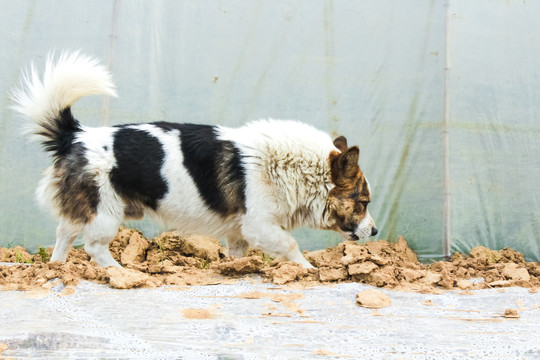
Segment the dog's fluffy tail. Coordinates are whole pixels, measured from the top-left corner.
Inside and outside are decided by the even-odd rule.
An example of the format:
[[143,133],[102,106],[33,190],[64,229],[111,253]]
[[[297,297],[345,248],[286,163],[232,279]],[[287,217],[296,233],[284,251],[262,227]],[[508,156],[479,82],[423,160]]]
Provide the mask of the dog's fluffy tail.
[[72,117],[70,108],[73,103],[83,96],[98,94],[116,96],[115,88],[108,71],[93,58],[85,56],[77,52],[63,52],[55,63],[53,54],[48,56],[42,81],[32,63],[29,72],[23,74],[22,83],[22,88],[12,90],[11,97],[14,102],[13,109],[25,116],[33,120],[27,128],[29,133],[36,135],[47,151],[51,151],[57,156],[62,154],[72,142],[75,133],[81,129],[78,121]]

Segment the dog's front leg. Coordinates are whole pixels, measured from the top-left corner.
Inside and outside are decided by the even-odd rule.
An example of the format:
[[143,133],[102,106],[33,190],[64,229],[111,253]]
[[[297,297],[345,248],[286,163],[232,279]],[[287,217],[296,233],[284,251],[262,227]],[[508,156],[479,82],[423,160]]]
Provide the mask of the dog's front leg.
[[246,256],[249,249],[249,243],[243,239],[241,235],[231,236],[227,238],[227,256],[233,256],[238,258]]
[[314,266],[309,263],[302,254],[299,249],[298,245],[296,241],[290,234],[286,233],[288,235],[292,238],[295,243],[294,245],[285,256],[285,258],[291,261],[298,263],[304,267],[305,268],[314,268]]
[[281,226],[270,224],[261,224],[260,221],[250,221],[246,218],[243,222],[242,227],[242,233],[245,240],[249,243],[251,247],[259,249],[271,256],[282,258],[299,264],[306,268],[314,268],[304,257],[300,251],[296,240],[285,230]]

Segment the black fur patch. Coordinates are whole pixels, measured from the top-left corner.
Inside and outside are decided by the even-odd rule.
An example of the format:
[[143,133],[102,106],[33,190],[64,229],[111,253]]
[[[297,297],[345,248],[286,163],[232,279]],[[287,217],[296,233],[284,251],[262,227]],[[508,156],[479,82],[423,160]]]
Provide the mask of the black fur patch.
[[58,117],[51,122],[46,122],[40,123],[40,131],[35,133],[48,139],[43,141],[41,141],[46,151],[52,152],[54,157],[58,158],[70,152],[73,142],[77,132],[81,131],[80,123],[74,118],[69,107],[61,112],[59,117]]
[[[114,135],[114,142],[113,149],[117,164],[112,170],[110,174],[110,180],[116,192],[128,203],[134,205],[136,202],[152,209],[157,209],[157,202],[164,197],[168,190],[168,187],[160,172],[164,161],[165,155],[161,143],[153,136],[146,131],[125,127],[119,127],[119,129]],[[125,214],[128,216],[136,217],[140,215],[140,211],[129,210],[130,213],[135,211],[135,214]]]
[[184,158],[183,163],[194,181],[201,196],[209,208],[222,215],[227,216],[239,212],[245,212],[245,170],[241,160],[241,154],[231,141],[218,140],[215,126],[210,125],[182,124],[161,122],[153,124],[167,131],[175,129],[180,131],[181,150]]

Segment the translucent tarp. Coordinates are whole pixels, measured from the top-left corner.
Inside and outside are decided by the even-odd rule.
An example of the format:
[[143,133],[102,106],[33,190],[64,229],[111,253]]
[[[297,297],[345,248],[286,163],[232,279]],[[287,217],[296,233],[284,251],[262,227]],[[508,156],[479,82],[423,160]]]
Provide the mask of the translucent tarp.
[[[0,92],[0,242],[2,246],[22,243],[31,249],[54,244],[55,222],[37,206],[32,193],[49,160],[36,144],[29,144],[20,136],[21,120],[8,109],[7,91],[18,83],[20,71],[33,59],[40,68],[50,50],[77,49],[102,59],[113,73],[120,99],[85,98],[74,106],[74,115],[87,125],[114,124],[157,120],[237,125],[259,118],[292,118],[311,123],[333,134],[343,134],[361,148],[361,165],[371,184],[373,195],[371,211],[381,232],[378,237],[393,240],[402,234],[423,259],[439,258],[456,250],[467,252],[476,244],[498,249],[509,246],[525,253],[529,260],[539,260],[540,194],[536,187],[540,176],[540,35],[538,2],[449,0],[441,1],[263,1],[59,1],[8,1],[0,4]],[[296,231],[301,247],[311,250],[335,244],[340,239],[326,232]],[[159,230],[144,222],[145,235],[153,237]]]
[[[296,359],[317,358],[342,359],[539,359],[540,345],[538,341],[538,324],[540,320],[539,293],[534,294],[523,288],[508,288],[505,293],[492,289],[475,291],[465,295],[455,292],[428,294],[381,290],[391,301],[391,306],[376,310],[360,307],[355,302],[356,294],[371,287],[362,284],[348,283],[304,289],[283,288],[258,281],[242,281],[235,284],[173,288],[119,290],[88,282],[81,283],[72,296],[61,296],[62,286],[56,286],[50,294],[7,291],[0,292],[0,313],[0,341],[9,348],[1,355],[21,359],[79,358],[196,359]],[[506,309],[515,309],[520,318],[504,318]]]

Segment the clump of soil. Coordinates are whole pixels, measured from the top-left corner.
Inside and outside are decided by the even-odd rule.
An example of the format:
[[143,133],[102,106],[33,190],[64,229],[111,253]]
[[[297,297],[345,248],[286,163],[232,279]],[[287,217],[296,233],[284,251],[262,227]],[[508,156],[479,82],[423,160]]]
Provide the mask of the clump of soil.
[[515,319],[520,318],[520,315],[516,309],[505,309],[505,312],[502,316],[506,318],[513,318]]
[[212,311],[205,309],[183,309],[183,314],[185,318],[190,319],[212,319],[216,317],[214,313]]
[[32,263],[34,260],[34,256],[28,253],[25,248],[20,246],[16,246],[10,249],[6,248],[0,248],[0,262],[9,262],[28,263]]
[[173,232],[164,233],[150,241],[137,230],[121,228],[110,246],[111,254],[124,268],[101,268],[89,258],[84,250],[71,249],[67,262],[47,262],[53,249],[40,249],[39,254],[31,255],[24,248],[0,249],[0,262],[26,263],[0,266],[0,289],[13,290],[50,289],[58,281],[67,286],[66,295],[73,293],[81,279],[106,284],[114,288],[156,287],[164,285],[201,285],[221,283],[256,274],[276,284],[297,284],[304,286],[321,283],[344,282],[357,282],[380,287],[423,292],[435,292],[447,289],[458,289],[467,290],[494,287],[519,286],[534,289],[540,287],[540,263],[527,263],[520,252],[507,248],[498,251],[480,247],[471,250],[470,255],[454,254],[450,260],[427,265],[421,264],[402,236],[395,243],[382,240],[361,244],[346,240],[333,248],[303,253],[317,269],[306,269],[296,263],[272,259],[258,251],[252,251],[244,258],[226,257],[226,252],[217,239],[198,236],[185,237]]
[[356,295],[356,300],[357,304],[363,307],[369,308],[378,309],[386,307],[391,306],[391,299],[380,291],[375,289],[368,289],[361,292]]

